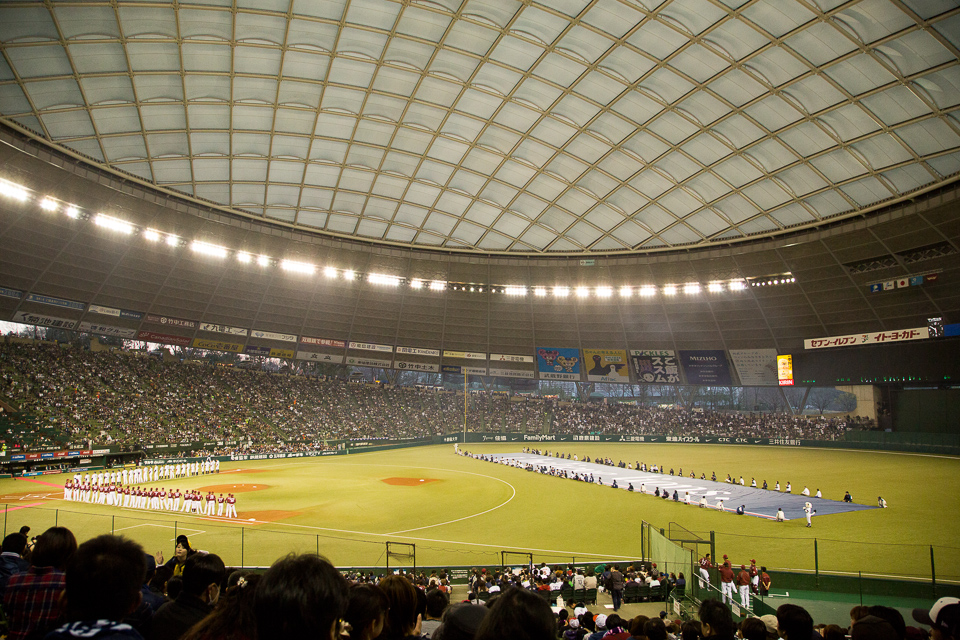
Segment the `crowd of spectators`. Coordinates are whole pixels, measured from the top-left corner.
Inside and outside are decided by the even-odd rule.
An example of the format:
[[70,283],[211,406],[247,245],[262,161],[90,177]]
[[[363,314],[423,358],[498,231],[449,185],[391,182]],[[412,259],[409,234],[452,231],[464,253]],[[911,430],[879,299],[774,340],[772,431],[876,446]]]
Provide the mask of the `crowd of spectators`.
[[397,386],[227,367],[201,362],[170,362],[135,351],[90,351],[48,343],[0,342],[0,398],[19,407],[32,421],[9,419],[4,439],[8,447],[120,445],[133,447],[145,443],[217,442],[221,444],[195,454],[264,453],[326,449],[332,441],[384,438],[420,438],[462,431],[465,418],[470,431],[497,432],[645,435],[767,437],[835,440],[848,429],[866,426],[847,418],[689,409],[678,406],[649,406],[612,402],[572,402],[497,393],[471,393],[465,410],[462,394],[427,387]]
[[[625,581],[639,580],[645,568],[628,567],[622,575],[615,566],[598,565],[594,571],[564,567],[522,567],[501,572],[474,569],[468,576],[465,598],[455,598],[445,572],[413,575],[400,571],[384,574],[343,572],[319,555],[285,555],[264,572],[227,568],[217,553],[193,549],[186,536],[177,536],[175,555],[165,563],[161,552],[151,556],[137,543],[121,536],[101,535],[79,544],[69,528],[51,527],[29,544],[26,533],[13,533],[3,539],[0,555],[0,593],[10,640],[91,638],[105,640],[262,640],[301,638],[328,640],[587,640],[845,640],[960,640],[960,598],[941,598],[929,608],[913,609],[910,627],[896,608],[857,606],[850,613],[850,629],[834,624],[816,624],[807,609],[787,601],[775,613],[736,621],[729,606],[719,599],[702,600],[695,618],[671,620],[663,610],[658,617],[627,616],[614,594],[614,612],[599,604],[596,615],[584,602],[561,602],[551,609],[550,591],[599,587],[613,594]],[[649,579],[672,580],[653,567]]]

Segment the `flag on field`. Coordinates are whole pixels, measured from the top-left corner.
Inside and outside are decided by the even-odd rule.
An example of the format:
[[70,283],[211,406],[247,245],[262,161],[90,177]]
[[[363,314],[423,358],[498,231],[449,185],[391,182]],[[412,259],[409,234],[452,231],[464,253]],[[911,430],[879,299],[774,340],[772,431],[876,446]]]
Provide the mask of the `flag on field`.
[[869,285],[871,293],[872,292],[878,292],[882,291],[882,284],[878,283],[874,284]]
[[887,290],[891,290],[895,289],[895,281],[891,280],[892,281],[887,281],[883,283],[883,290],[885,291]]
[[907,278],[901,278],[897,280],[897,285],[896,283],[897,288],[904,288],[909,286],[909,279]]
[[910,277],[910,285],[913,286],[917,286],[922,284],[924,279],[924,276],[920,275],[921,276],[914,276]]
[[937,280],[939,275],[940,274],[932,273],[924,276],[928,282],[932,282]]

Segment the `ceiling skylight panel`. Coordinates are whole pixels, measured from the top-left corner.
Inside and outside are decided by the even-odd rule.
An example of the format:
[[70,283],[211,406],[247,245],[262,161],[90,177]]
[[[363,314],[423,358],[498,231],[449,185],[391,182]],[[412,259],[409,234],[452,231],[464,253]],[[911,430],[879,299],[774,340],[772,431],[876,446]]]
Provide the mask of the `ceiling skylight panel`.
[[873,169],[879,169],[910,160],[912,156],[899,141],[889,134],[880,134],[856,143],[851,146],[864,157]]
[[[273,108],[269,106],[236,105],[232,111],[232,128],[238,129],[264,131],[268,131],[273,127],[274,121],[274,115]],[[227,125],[227,123],[222,123],[221,126]],[[185,128],[184,124],[179,128]],[[141,111],[146,108],[142,106]]]
[[[739,230],[746,235],[764,233],[778,230],[778,225],[767,216],[761,216],[759,217],[739,225]],[[733,229],[731,233],[735,233]]]
[[678,245],[691,244],[702,241],[702,236],[685,224],[676,224],[676,225],[660,233],[660,237],[669,244],[674,246]]
[[766,45],[769,41],[755,29],[740,19],[735,18],[725,21],[715,29],[705,36],[704,39],[720,49],[735,60],[741,60]]
[[576,129],[551,117],[546,117],[532,130],[531,135],[537,139],[542,141],[557,148],[562,148],[571,137],[576,134]]
[[894,125],[930,113],[930,108],[905,86],[895,86],[876,94],[867,97],[862,100],[862,104],[887,125]]
[[511,237],[516,237],[520,236],[529,223],[525,220],[509,212],[504,212],[494,224],[492,228]]
[[917,165],[910,165],[891,170],[882,174],[885,179],[891,183],[899,194],[908,193],[933,182],[935,178],[933,174],[922,167]]
[[611,39],[579,25],[575,25],[561,40],[558,46],[573,52],[577,55],[591,64],[593,63],[615,44]]
[[799,3],[789,2],[783,2],[779,0],[761,0],[744,10],[742,15],[776,38],[780,37],[802,25],[815,19],[815,15]]
[[664,60],[687,42],[688,38],[677,30],[657,20],[648,19],[628,38],[627,42],[644,52],[660,60]]
[[340,58],[334,58],[328,73],[328,82],[353,86],[354,87],[367,88],[370,84],[373,75],[376,70],[376,66],[370,63]]
[[889,0],[866,0],[833,15],[836,21],[850,30],[861,42],[868,44],[913,25],[916,23]]
[[14,114],[23,114],[32,113],[33,109],[21,88],[14,84],[0,85],[0,111],[8,117]]
[[551,44],[564,29],[570,25],[570,21],[543,10],[533,5],[525,5],[522,9],[520,14],[511,26],[511,30],[532,36],[537,40],[547,45]]
[[[137,97],[143,102],[158,101],[183,101],[183,83],[180,76],[175,74],[155,75],[135,75],[133,77],[133,83],[136,88]],[[85,81],[93,78],[86,78]]]
[[232,180],[240,182],[247,182],[262,183],[267,180],[268,166],[268,162],[265,160],[241,158],[235,158],[230,162]]
[[238,42],[256,42],[280,45],[284,44],[287,27],[286,17],[273,15],[255,14],[240,11],[235,14],[234,37]]
[[647,163],[651,163],[670,148],[667,144],[647,131],[641,130],[637,134],[626,140],[622,144],[623,148],[634,153]]
[[325,52],[332,52],[336,43],[338,32],[336,25],[304,20],[294,18],[289,21],[286,37],[286,45],[290,47],[311,50],[319,50]]
[[844,149],[838,149],[825,155],[811,160],[811,164],[832,183],[836,184],[865,173],[867,169],[854,156]]
[[960,104],[960,66],[955,65],[945,69],[917,78],[913,82],[927,93],[939,109],[945,109]]
[[889,198],[894,195],[889,188],[877,179],[873,177],[869,177],[843,186],[841,190],[854,200],[859,206],[863,207],[868,206]]
[[800,204],[789,204],[768,214],[786,227],[816,221],[815,217]]
[[852,104],[821,115],[819,119],[823,122],[845,142],[877,130],[881,127],[857,105]]
[[565,150],[568,153],[583,160],[588,164],[592,164],[596,161],[609,150],[609,146],[598,140],[594,137],[587,134],[579,134],[569,143]]
[[[180,72],[180,52],[176,43],[154,42],[127,42],[126,51],[131,68],[134,72],[153,71],[169,72],[173,71]],[[13,50],[7,49],[8,54]]]
[[[260,78],[252,77],[236,76],[233,80],[233,99],[237,101],[242,101],[272,104],[276,101],[277,84],[275,79]],[[195,78],[201,81],[208,81],[208,77]]]
[[186,71],[215,72],[230,72],[232,60],[232,50],[230,46],[223,44],[210,44],[190,42],[184,42],[181,47],[183,58],[183,66]]
[[425,70],[436,50],[436,46],[431,46],[427,44],[413,41],[399,36],[394,36],[390,40],[384,57],[385,61],[398,66],[419,71]]
[[752,181],[758,178],[762,175],[756,167],[741,157],[735,156],[722,162],[712,169],[715,173],[735,187],[739,188]]
[[836,141],[819,127],[810,122],[806,122],[781,132],[777,137],[787,144],[803,157],[808,157],[835,145]]
[[664,113],[647,125],[647,129],[674,145],[678,144],[698,131],[696,126],[674,112],[669,111]]
[[694,88],[694,85],[673,72],[666,68],[660,68],[642,81],[639,86],[659,97],[665,102],[669,104],[673,103]]
[[233,156],[248,155],[266,157],[270,155],[270,149],[271,137],[269,133],[241,133],[232,133],[231,140],[231,152]]
[[765,132],[752,122],[740,114],[736,114],[715,125],[712,130],[716,132],[736,148],[740,149],[761,138],[765,135]]
[[626,90],[626,86],[596,71],[589,71],[585,77],[580,80],[576,86],[575,91],[581,95],[586,97],[600,104],[606,105],[618,95]]
[[687,224],[691,226],[698,231],[707,237],[709,237],[727,229],[729,224],[724,220],[714,211],[707,209],[689,216],[686,220]]
[[369,94],[363,108],[362,116],[371,117],[377,119],[385,119],[392,122],[400,122],[408,103],[402,99],[376,94]]
[[65,78],[56,80],[25,82],[24,86],[34,106],[39,110],[54,107],[62,107],[83,106],[83,98],[78,83],[72,78]]
[[486,128],[477,141],[478,144],[495,150],[506,156],[520,139],[520,135],[501,126],[492,124]]
[[[438,187],[414,181],[412,181],[404,197],[404,201],[430,208],[434,205],[441,191]],[[346,187],[361,192],[367,191],[365,187],[360,186],[360,188]],[[348,177],[346,169],[344,173],[344,178]],[[374,176],[371,172],[370,177]]]
[[682,188],[678,188],[662,196],[657,202],[677,217],[683,217],[704,206],[702,202]]
[[463,166],[479,174],[484,176],[492,174],[503,161],[503,157],[474,147],[465,158],[462,163]]
[[620,151],[614,151],[599,163],[599,168],[621,181],[627,179],[639,170],[643,165]]
[[230,41],[233,37],[233,14],[229,11],[213,9],[197,9],[182,7],[178,11],[178,19],[181,37],[185,39],[211,40]]
[[917,30],[906,34],[895,40],[879,45],[876,49],[895,65],[903,76],[909,76],[954,59],[953,55],[931,35],[923,30]]
[[546,201],[552,201],[568,186],[559,179],[545,174],[539,174],[529,185],[526,190]]
[[232,80],[228,75],[221,76],[203,75],[195,73],[187,73],[183,79],[187,101],[220,102],[226,103],[231,100],[232,92]]
[[[544,114],[514,103],[503,103],[500,99],[491,97],[491,100],[503,105],[500,110],[493,119],[494,122],[520,132],[525,132]],[[459,102],[463,103],[468,101],[466,97]]]
[[198,181],[209,182],[224,182],[229,180],[230,171],[229,162],[225,159],[203,158],[193,160],[194,175],[196,176]]
[[616,188],[620,183],[597,170],[591,169],[582,177],[578,180],[577,184],[600,198],[602,198]]
[[571,156],[564,153],[559,153],[545,168],[546,171],[556,174],[568,182],[571,183],[581,176],[587,168],[587,164],[576,159]]
[[59,40],[56,26],[47,9],[43,6],[15,7],[5,5],[0,8],[0,40],[6,43],[25,42],[34,42],[46,40]]
[[662,15],[668,16],[680,24],[693,35],[698,35],[708,28],[725,17],[727,13],[722,9],[710,3],[705,3],[700,0],[675,0],[661,11]]
[[629,123],[611,112],[605,112],[600,115],[588,125],[588,130],[599,134],[605,139],[610,141],[611,143],[616,144],[636,130],[635,125]]
[[490,48],[497,40],[498,32],[463,20],[458,20],[449,31],[445,45],[473,53],[480,56],[485,56]]
[[796,160],[795,154],[776,139],[768,139],[755,146],[751,147],[746,153],[760,164],[768,173],[772,173],[789,164]]
[[833,25],[826,23],[817,23],[787,38],[784,43],[814,65],[819,66],[824,64],[856,49],[856,45],[848,39],[842,36]]
[[697,120],[701,125],[706,126],[711,124],[726,115],[730,113],[729,107],[711,94],[704,91],[696,91],[687,97],[676,106]]
[[732,194],[715,205],[714,208],[719,211],[734,224],[738,224],[760,212],[755,206],[739,194]]
[[145,159],[147,156],[146,147],[142,135],[134,135],[132,136],[125,136],[102,138],[101,143],[108,162],[112,162]]
[[719,56],[700,44],[695,44],[685,49],[674,57],[669,64],[686,75],[701,83],[716,75],[728,67],[728,63]]
[[660,168],[667,173],[678,183],[685,180],[702,169],[701,165],[678,151],[674,151],[657,161],[655,166]]
[[743,195],[759,206],[764,210],[769,210],[778,206],[792,199],[775,181],[767,179],[752,185],[743,190]]
[[766,93],[766,89],[758,82],[739,69],[733,69],[722,75],[708,85],[709,89],[735,106],[739,107]]
[[635,247],[650,237],[650,233],[638,224],[630,220],[622,224],[613,231],[613,235],[625,243],[629,247]]
[[340,176],[340,167],[314,164],[309,164],[306,170],[304,181],[308,186],[323,187],[335,187]]
[[68,5],[52,5],[61,32],[66,39],[119,38],[119,31],[114,12],[112,8],[108,6],[76,7]]
[[790,124],[799,120],[804,116],[786,101],[778,96],[772,95],[744,110],[746,114],[754,119],[769,131],[777,131]]
[[523,78],[520,73],[500,66],[487,63],[480,67],[474,79],[474,86],[481,88],[493,90],[503,96],[509,95]]
[[373,90],[409,97],[413,93],[422,75],[415,73],[382,65],[377,72],[376,78],[373,85]]
[[151,154],[153,158],[163,157],[186,156],[189,149],[187,136],[185,132],[153,134],[146,137]]
[[94,130],[89,115],[82,111],[73,111],[74,112],[51,113],[43,115],[43,123],[51,137],[58,139],[84,137],[94,135]]
[[895,132],[911,149],[921,157],[960,147],[960,138],[953,129],[940,119],[927,119],[916,123],[899,128]]
[[551,104],[562,94],[561,90],[542,81],[534,77],[526,77],[516,89],[513,99],[521,101],[531,108],[536,108],[542,111],[548,109]]
[[784,93],[788,95],[798,102],[808,114],[814,114],[834,105],[838,104],[846,99],[844,95],[825,79],[819,76],[809,76],[784,89]]
[[425,77],[421,83],[416,94],[416,99],[426,102],[447,107],[451,107],[457,100],[460,95],[464,90],[463,86],[458,84],[429,77]]
[[533,74],[548,81],[563,87],[568,87],[583,73],[586,68],[584,65],[564,57],[556,53],[548,53],[537,65],[533,70]]
[[17,74],[23,79],[51,76],[72,75],[73,71],[65,49],[59,44],[24,47],[6,47],[5,52]]
[[310,138],[279,135],[272,136],[272,155],[275,157],[292,157],[305,159],[310,142]]
[[429,71],[434,74],[444,74],[457,79],[465,83],[469,81],[477,67],[482,62],[476,58],[463,53],[448,49],[441,48],[436,53],[430,65]]
[[134,7],[121,5],[117,9],[124,37],[131,38],[146,36],[161,36],[171,38],[178,38],[178,33],[175,13],[172,6],[162,7]]
[[355,232],[358,221],[358,219],[352,216],[333,214],[328,215],[327,229],[331,231],[347,234],[352,234]]
[[[304,175],[305,163],[283,160],[272,160],[269,167],[268,182],[273,183],[286,183],[299,185]],[[295,198],[288,204],[296,204],[296,198]],[[299,191],[299,187],[294,187],[294,191]],[[271,193],[273,192],[273,188],[271,188]]]
[[635,91],[624,95],[611,106],[614,111],[620,114],[629,120],[640,125],[644,124],[661,111],[663,107],[658,103],[645,95]]
[[803,164],[791,168],[777,174],[778,179],[782,180],[791,190],[796,196],[803,196],[817,190],[824,188],[828,185],[816,172],[807,165]]
[[454,112],[451,112],[446,118],[440,133],[453,136],[464,141],[473,142],[484,125],[483,121],[478,119]]
[[301,78],[307,80],[321,81],[325,79],[330,59],[327,55],[287,50],[283,57],[282,73],[285,78]]
[[154,160],[152,163],[154,178],[157,183],[176,183],[189,182],[191,179],[190,162],[186,160]]
[[619,38],[626,34],[633,26],[639,23],[645,18],[644,14],[616,0],[601,0],[590,9],[582,21],[610,35],[615,38]]
[[401,5],[390,3],[384,3],[377,0],[352,0],[346,14],[346,21],[350,23],[373,27],[389,31],[393,26],[397,15],[400,11]]
[[634,83],[655,66],[655,62],[625,46],[621,46],[616,48],[599,63],[599,68],[611,71],[615,75],[621,77],[628,83]]
[[[419,155],[424,153],[432,141],[432,134],[401,128],[396,131],[391,148],[405,151]],[[362,141],[381,146],[387,146],[389,138],[392,133],[392,128],[387,125],[383,125],[372,123],[365,123],[363,129],[364,133]],[[368,135],[366,131],[372,131]]]
[[960,22],[960,16],[956,14],[950,17],[935,23],[934,28],[951,44],[955,47],[960,47]]
[[346,53],[357,54],[376,60],[380,58],[387,41],[387,36],[381,33],[349,27],[344,27],[340,32],[336,47],[338,53]]
[[453,164],[457,164],[469,148],[466,144],[441,137],[436,137],[427,153],[429,157]]
[[828,190],[809,197],[804,200],[807,205],[813,209],[820,218],[826,218],[851,209],[851,205],[838,191],[832,190]]
[[577,216],[580,216],[597,203],[596,199],[576,189],[568,189],[557,201],[557,206]]
[[809,71],[809,67],[782,47],[771,47],[749,60],[745,66],[775,87],[780,86],[800,76]]
[[672,181],[654,169],[648,168],[629,181],[630,186],[647,198],[653,200],[660,196],[674,186],[676,181]]
[[725,195],[730,192],[729,186],[724,183],[711,172],[705,172],[690,179],[685,183],[686,187],[692,190],[705,202],[709,203]]
[[[82,76],[81,83],[88,105],[99,105],[123,103],[134,103],[133,87],[128,76]],[[4,105],[4,113],[16,113]]]
[[413,5],[407,5],[404,9],[397,26],[398,33],[428,40],[434,42],[439,42],[449,25],[451,20],[450,16],[437,12],[428,11]]
[[479,197],[492,202],[501,207],[507,207],[517,194],[519,190],[510,186],[494,181],[490,181],[479,195]]
[[140,111],[143,121],[145,130],[182,130],[186,129],[185,110],[181,104],[172,103],[170,104],[154,104],[141,106]]
[[575,224],[566,231],[565,236],[573,240],[586,247],[594,242],[604,234],[601,231],[592,225],[582,221]]

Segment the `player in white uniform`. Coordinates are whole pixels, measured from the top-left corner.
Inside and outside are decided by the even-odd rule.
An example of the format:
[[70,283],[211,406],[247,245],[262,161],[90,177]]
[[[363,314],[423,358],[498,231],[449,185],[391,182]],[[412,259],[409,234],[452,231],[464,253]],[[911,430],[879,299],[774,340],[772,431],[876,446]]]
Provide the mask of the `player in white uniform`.
[[804,512],[806,517],[807,523],[806,527],[812,527],[812,515],[817,512],[812,508],[812,504],[810,502],[806,502],[804,508]]
[[231,492],[225,500],[226,504],[226,512],[225,514],[227,518],[237,518],[236,503],[236,499]]

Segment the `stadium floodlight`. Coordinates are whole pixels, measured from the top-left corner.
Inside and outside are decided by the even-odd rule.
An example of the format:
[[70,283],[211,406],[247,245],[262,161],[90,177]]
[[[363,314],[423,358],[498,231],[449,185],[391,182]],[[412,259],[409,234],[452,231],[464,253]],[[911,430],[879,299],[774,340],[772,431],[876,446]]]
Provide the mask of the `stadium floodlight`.
[[161,233],[153,229],[147,228],[143,234],[145,239],[151,242],[158,242],[161,238]]
[[790,283],[795,283],[796,281],[795,277],[791,277],[789,280]]
[[553,292],[554,296],[563,298],[568,296],[571,290],[567,287],[561,286],[557,286],[553,288]]
[[396,287],[401,284],[401,278],[395,276],[375,273],[371,273],[366,277],[369,283]]
[[700,293],[701,287],[699,283],[686,283],[683,288],[684,293],[688,295],[692,295]]
[[619,291],[621,297],[627,298],[632,296],[633,292],[632,288],[629,286],[622,286]]
[[639,291],[639,294],[644,297],[649,297],[654,296],[657,292],[656,287],[649,285],[642,286]]
[[97,214],[93,222],[98,226],[113,231],[129,235],[135,231],[134,225],[125,221],[102,214]]
[[47,197],[40,202],[39,206],[44,210],[50,212],[54,212],[59,209],[59,205],[53,198]]
[[602,287],[597,287],[596,291],[596,295],[601,298],[610,298],[613,294],[613,288],[604,286]]
[[257,264],[262,267],[269,266],[270,262],[270,258],[267,256],[262,254],[257,257]]
[[191,249],[193,252],[212,257],[221,258],[226,258],[228,254],[228,251],[225,247],[196,240],[191,243]]
[[29,192],[23,187],[14,183],[5,181],[0,181],[0,195],[24,202],[29,198]]
[[527,288],[523,286],[507,286],[504,290],[504,294],[510,296],[525,296],[527,293]]
[[66,208],[65,213],[68,217],[75,219],[79,218],[80,212],[78,208],[72,205],[71,205]]
[[176,247],[180,245],[180,240],[178,236],[170,234],[168,234],[165,240],[166,244],[171,247]]
[[677,286],[670,284],[663,286],[663,291],[664,295],[672,296],[677,293]]
[[410,287],[414,289],[421,289],[423,286],[423,281],[419,279],[414,279],[410,281]]
[[582,298],[588,297],[590,292],[589,288],[585,287],[577,287],[575,290],[576,296]]
[[285,259],[280,262],[280,266],[283,270],[301,274],[312,275],[316,271],[316,266],[310,263],[303,262]]
[[735,280],[730,282],[728,286],[731,291],[743,291],[746,287],[745,283],[741,280]]
[[534,294],[538,297],[543,297],[547,295],[547,289],[544,287],[538,287],[534,288]]
[[435,280],[430,282],[429,289],[433,291],[441,291],[445,290],[447,282],[443,281]]
[[251,262],[252,258],[251,254],[242,251],[238,251],[236,255],[237,260],[242,263],[247,264]]
[[352,270],[345,270],[343,273],[343,278],[346,280],[354,280],[356,277],[356,272]]
[[722,283],[716,282],[710,282],[707,287],[708,291],[712,293],[719,293],[723,291],[724,287]]
[[328,266],[324,270],[324,275],[328,278],[336,278],[338,275],[336,268]]

